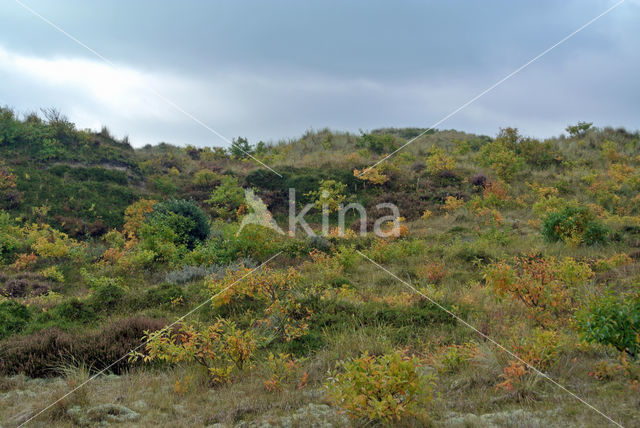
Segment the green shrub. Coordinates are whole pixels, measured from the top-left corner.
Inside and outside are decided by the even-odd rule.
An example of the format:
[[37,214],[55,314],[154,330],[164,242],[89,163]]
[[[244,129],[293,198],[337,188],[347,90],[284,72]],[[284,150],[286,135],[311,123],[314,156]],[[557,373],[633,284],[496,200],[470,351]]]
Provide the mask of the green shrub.
[[607,242],[610,231],[588,208],[580,206],[573,205],[566,207],[560,211],[548,213],[543,222],[542,229],[542,234],[548,240],[552,242],[561,241],[574,243],[576,244],[583,243],[587,245],[602,244]]
[[146,292],[146,297],[145,302],[150,306],[157,306],[169,304],[179,298],[184,297],[184,293],[182,289],[177,285],[168,283],[165,283],[151,289]]
[[592,302],[576,314],[577,326],[584,340],[591,343],[598,343],[615,347],[618,351],[626,353],[636,360],[640,349],[640,297],[636,296],[629,299],[624,299],[617,296],[610,295],[598,299]]
[[38,317],[38,321],[42,321],[46,318],[53,320],[61,320],[81,323],[95,320],[96,316],[94,308],[89,304],[76,298],[72,298],[55,306],[49,313],[43,314],[43,316]]
[[31,313],[27,307],[19,303],[12,301],[7,301],[0,303],[0,339],[4,338],[13,334],[19,333],[26,325],[31,317]]
[[522,170],[524,162],[523,158],[519,156],[502,140],[497,140],[483,146],[480,152],[478,160],[481,165],[491,168],[498,177],[507,182],[511,180],[515,174]]
[[235,218],[238,208],[244,204],[245,198],[244,190],[239,186],[237,178],[230,176],[222,176],[220,184],[212,191],[210,198],[206,203],[211,205],[214,213],[219,217],[225,220]]
[[121,304],[126,294],[125,290],[121,287],[115,284],[105,284],[95,288],[94,292],[88,300],[87,303],[94,312],[107,312],[112,310]]
[[363,134],[359,139],[356,146],[363,148],[367,148],[374,153],[379,154],[386,152],[390,152],[396,149],[397,145],[396,140],[393,135],[387,134],[382,135],[370,134]]
[[170,200],[153,205],[153,211],[150,215],[147,221],[164,223],[170,227],[176,234],[179,243],[186,245],[188,249],[193,249],[197,243],[205,241],[208,237],[210,232],[209,223],[209,219],[202,209],[193,201],[181,200]]
[[433,398],[433,382],[432,377],[422,372],[421,366],[417,359],[409,358],[398,352],[377,356],[366,355],[342,364],[341,371],[332,374],[326,385],[330,402],[344,410],[354,419],[366,425],[372,422],[396,423],[409,417],[418,417],[425,423],[427,419],[425,408]]

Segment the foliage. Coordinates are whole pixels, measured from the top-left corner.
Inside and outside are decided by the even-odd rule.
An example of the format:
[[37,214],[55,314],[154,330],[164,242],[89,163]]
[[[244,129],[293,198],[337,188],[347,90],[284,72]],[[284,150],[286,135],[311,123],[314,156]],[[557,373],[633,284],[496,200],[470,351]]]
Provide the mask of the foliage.
[[493,142],[485,145],[480,151],[478,159],[481,165],[491,168],[496,175],[501,179],[508,182],[513,178],[515,174],[522,170],[524,161],[514,150],[510,148],[504,140],[498,139]]
[[484,277],[486,284],[492,288],[498,295],[508,295],[528,307],[537,321],[543,324],[553,322],[555,318],[568,314],[575,309],[577,292],[594,274],[587,264],[578,262],[568,257],[562,260],[546,258],[533,254],[527,256],[515,258],[513,265],[501,261],[490,264],[484,269]]
[[251,146],[246,138],[242,137],[237,137],[239,138],[233,139],[232,143],[229,149],[229,152],[232,157],[236,159],[243,159],[251,156],[254,152]]
[[420,416],[433,397],[433,381],[431,377],[421,372],[421,366],[417,359],[408,357],[399,352],[395,352],[379,356],[371,356],[365,353],[362,357],[341,364],[341,371],[334,372],[325,385],[327,389],[329,400],[335,405],[345,410],[352,418],[362,421],[376,421],[388,423],[398,422],[407,418]]
[[285,341],[291,341],[304,335],[308,328],[308,321],[312,314],[310,310],[302,306],[295,298],[294,293],[300,282],[300,275],[292,268],[285,270],[274,270],[264,267],[259,270],[254,270],[243,268],[236,271],[229,271],[221,280],[213,279],[208,283],[214,307],[220,307],[230,305],[238,306],[247,298],[256,300],[262,304],[263,309],[262,318],[258,321],[275,337]]
[[31,314],[26,306],[13,301],[0,302],[0,339],[16,333],[20,331],[24,328],[31,317]]
[[162,320],[142,317],[129,317],[109,323],[98,330],[72,333],[66,333],[57,328],[51,328],[27,335],[13,337],[2,343],[0,363],[0,374],[7,375],[23,374],[33,377],[46,377],[59,375],[56,369],[64,364],[68,364],[69,360],[88,366],[97,371],[108,368],[111,372],[119,374],[133,365],[121,357],[140,344],[140,338],[144,333],[161,329],[165,324]]
[[148,215],[153,211],[153,207],[158,201],[145,199],[140,199],[140,200],[132,204],[125,209],[124,216],[124,221],[123,232],[128,239],[133,239],[139,237],[139,232]]
[[216,184],[221,182],[222,176],[213,171],[206,169],[202,169],[194,174],[193,180],[193,184],[198,187],[207,188],[213,187]]
[[68,235],[52,228],[48,225],[34,225],[28,228],[28,239],[32,241],[31,248],[37,255],[46,258],[50,258],[59,259],[68,256],[71,252],[73,248],[79,246],[75,240],[69,238]]
[[392,151],[396,149],[396,144],[395,139],[392,135],[388,134],[381,135],[371,134],[363,134],[360,138],[357,143],[358,147],[363,147],[367,148],[376,154],[383,154],[381,153]]
[[447,196],[444,205],[441,206],[440,209],[445,211],[448,213],[452,213],[456,211],[464,206],[464,200],[455,196]]
[[473,358],[477,356],[479,352],[478,347],[470,343],[460,345],[450,345],[441,350],[435,358],[438,370],[442,373],[454,373],[469,365]]
[[238,185],[238,181],[235,177],[227,176],[223,176],[219,185],[212,192],[210,197],[206,202],[211,206],[214,213],[219,217],[226,220],[229,219],[236,219],[238,210],[244,205],[244,190]]
[[193,249],[197,244],[206,240],[210,234],[209,220],[205,213],[198,207],[194,201],[180,200],[173,199],[168,201],[159,203],[153,205],[153,210],[148,217],[147,222],[153,222],[158,221],[169,225],[177,236],[177,243],[186,245],[187,249]]
[[593,301],[580,310],[576,316],[577,325],[585,342],[598,343],[615,347],[618,351],[626,353],[635,360],[640,350],[640,297],[636,296],[622,298],[612,295],[606,295]]
[[287,353],[280,353],[276,355],[270,353],[267,360],[267,365],[269,373],[269,377],[264,383],[266,390],[271,392],[280,391],[288,382],[297,381],[297,388],[300,389],[305,386],[308,378],[308,373],[302,372],[301,363],[306,359],[298,359]]
[[543,222],[542,233],[546,239],[553,242],[558,241],[562,241],[576,245],[581,244],[590,245],[606,243],[608,240],[609,230],[602,222],[598,220],[592,212],[586,207],[574,205],[570,205],[559,211],[548,213]]
[[584,135],[589,128],[591,128],[592,124],[591,122],[586,122],[583,121],[579,122],[575,125],[568,125],[565,130],[568,132],[571,137],[579,137]]
[[344,192],[346,185],[340,182],[333,180],[321,180],[319,188],[304,195],[314,201],[314,205],[318,209],[323,211],[325,206],[329,212],[333,212],[337,211],[346,198]]
[[362,180],[370,182],[373,184],[377,184],[379,185],[383,184],[388,181],[388,177],[380,172],[378,168],[372,167],[361,170],[355,169],[354,168],[353,173],[354,177],[356,177]]
[[208,369],[212,384],[217,384],[229,382],[234,369],[241,370],[248,365],[256,346],[255,337],[251,331],[239,329],[233,322],[227,320],[219,319],[211,326],[180,325],[178,329],[166,328],[152,332],[146,332],[144,339],[144,353],[133,352],[129,359],[133,361],[141,358],[146,362],[159,361],[167,363],[182,363],[195,362]]
[[455,159],[445,153],[443,149],[439,148],[433,148],[430,150],[430,154],[427,158],[426,162],[427,170],[432,174],[438,174],[444,171],[450,171],[454,169],[456,165]]

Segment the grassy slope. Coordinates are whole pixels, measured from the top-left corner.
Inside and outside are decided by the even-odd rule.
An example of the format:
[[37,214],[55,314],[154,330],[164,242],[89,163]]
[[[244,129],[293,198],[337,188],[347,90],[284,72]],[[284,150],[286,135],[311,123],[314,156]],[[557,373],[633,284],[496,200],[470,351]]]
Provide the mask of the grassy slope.
[[[116,401],[141,413],[141,426],[228,423],[265,418],[278,425],[278,418],[311,403],[324,402],[321,386],[334,363],[367,352],[375,354],[405,347],[428,360],[448,345],[474,342],[482,352],[472,363],[438,375],[438,398],[428,410],[434,424],[460,422],[461,426],[483,426],[488,420],[503,426],[559,426],[564,425],[603,426],[602,417],[545,380],[531,374],[517,394],[495,389],[509,358],[464,326],[433,315],[421,316],[424,303],[413,303],[406,309],[385,305],[380,299],[405,298],[410,289],[358,255],[336,280],[328,284],[328,274],[305,264],[310,259],[303,254],[284,256],[275,264],[289,264],[301,270],[309,283],[317,282],[332,291],[343,287],[344,294],[330,301],[339,307],[313,301],[315,311],[309,336],[303,341],[260,351],[261,356],[271,351],[294,351],[308,358],[303,366],[310,376],[308,387],[299,392],[294,381],[279,393],[267,393],[262,386],[268,370],[263,358],[258,358],[255,368],[234,379],[234,383],[211,391],[202,372],[193,366],[138,368],[120,377],[101,378],[42,418],[42,424],[73,425],[66,411],[74,405],[87,406]],[[621,159],[632,164],[638,155],[638,136],[605,129],[577,139],[552,141],[565,160],[565,166],[552,166],[542,169],[529,165],[511,181],[508,193],[511,202],[498,208],[503,221],[498,225],[488,226],[466,207],[447,215],[440,209],[444,195],[458,194],[470,199],[476,194],[468,181],[475,173],[493,174],[490,169],[477,165],[477,151],[488,139],[454,131],[439,132],[420,139],[396,156],[386,173],[395,180],[379,189],[353,182],[354,199],[373,202],[387,193],[402,206],[402,199],[421,204],[407,207],[409,235],[385,250],[384,267],[416,286],[426,287],[431,296],[464,316],[469,322],[511,349],[516,339],[530,335],[536,328],[522,306],[508,299],[499,300],[483,283],[482,267],[491,261],[534,252],[591,261],[620,253],[633,254],[640,240],[634,228],[617,227],[615,240],[607,246],[578,247],[544,241],[539,233],[538,216],[530,208],[536,197],[526,182],[558,188],[563,199],[598,204],[615,214],[615,202],[589,194],[583,177],[593,173],[607,174],[610,164],[602,144],[612,140]],[[96,136],[108,150],[102,157],[87,151],[86,157],[35,162],[29,153],[2,155],[16,173],[24,203],[13,213],[29,216],[31,206],[51,205],[47,220],[56,226],[56,216],[71,216],[90,223],[100,218],[111,227],[120,226],[123,209],[140,196],[188,195],[201,203],[209,193],[192,182],[195,173],[204,168],[248,180],[257,168],[248,161],[236,161],[165,146],[132,151]],[[306,135],[299,141],[277,146],[258,156],[285,173],[284,183],[273,182],[273,177],[250,182],[279,206],[279,183],[311,190],[320,177],[350,180],[352,169],[367,166],[380,155],[358,146],[358,137],[323,131]],[[563,338],[562,351],[549,370],[549,376],[626,426],[638,418],[636,388],[622,375],[601,382],[588,375],[598,361],[616,359],[616,352],[603,347],[580,345],[574,330],[567,325],[556,328]],[[124,279],[128,294],[119,305],[88,324],[72,322],[65,327],[76,333],[101,326],[125,312],[174,319],[207,296],[202,278],[182,284],[184,302],[179,305],[147,304],[149,290],[157,288],[170,268],[162,266]],[[11,418],[63,394],[88,374],[81,368],[68,373],[65,379],[47,382],[14,378],[2,380],[0,420],[12,426]],[[640,278],[635,262],[598,275],[586,291],[634,291]],[[431,176],[415,164],[423,162],[432,144],[456,154],[458,182]],[[58,290],[65,298],[92,293],[72,263],[61,263],[66,279]],[[443,265],[447,276],[435,282],[426,279],[422,267],[431,264]],[[184,394],[174,392],[174,383],[190,376],[193,383]],[[371,245],[371,240],[336,241],[336,246],[353,244],[366,251]],[[217,313],[204,307],[193,318],[209,322]],[[395,131],[397,146],[416,133]],[[424,208],[436,214],[429,221],[418,218]],[[619,215],[638,215],[638,210],[623,208]],[[99,255],[106,244],[97,242],[90,244]],[[117,151],[116,162],[109,161],[110,150]],[[472,415],[493,414],[483,421]],[[469,149],[460,150],[462,140]]]

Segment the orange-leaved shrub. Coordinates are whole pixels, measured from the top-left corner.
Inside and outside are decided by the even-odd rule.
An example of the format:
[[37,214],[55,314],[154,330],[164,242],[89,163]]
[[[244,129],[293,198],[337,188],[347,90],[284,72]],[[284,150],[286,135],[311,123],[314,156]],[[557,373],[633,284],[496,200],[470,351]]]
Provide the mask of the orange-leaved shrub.
[[511,263],[504,261],[495,262],[485,267],[484,278],[487,285],[493,288],[498,295],[511,297],[525,305],[539,323],[546,324],[572,312],[576,307],[576,300],[580,287],[584,285],[593,277],[594,273],[588,265],[567,257],[561,260],[554,258],[545,258],[536,254],[521,257],[516,257]]
[[142,352],[133,352],[130,357],[131,362],[140,359],[146,362],[158,361],[168,363],[198,363],[208,370],[213,385],[229,382],[235,369],[241,370],[247,366],[256,347],[256,340],[254,334],[249,330],[240,329],[231,321],[219,319],[213,325],[203,326],[181,324],[177,328],[168,328],[146,333],[143,339],[145,344]]

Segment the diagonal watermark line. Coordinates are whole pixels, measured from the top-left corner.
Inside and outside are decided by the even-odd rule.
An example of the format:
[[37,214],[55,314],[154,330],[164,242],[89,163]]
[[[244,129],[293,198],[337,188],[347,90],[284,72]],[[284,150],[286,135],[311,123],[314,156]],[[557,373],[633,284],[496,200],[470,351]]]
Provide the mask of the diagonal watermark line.
[[625,2],[625,0],[620,0],[609,8],[557,42],[501,79],[478,94],[451,112],[422,132],[408,141],[400,147],[392,152],[361,172],[358,176],[362,175],[369,171],[424,135],[476,101],[506,81],[526,68],[533,63],[589,26]]
[[[109,65],[116,67],[116,64],[66,31],[21,1],[15,0],[19,5],[76,43],[89,51],[104,62]],[[171,100],[167,98],[152,87],[146,86],[145,88],[177,111],[183,114],[215,135],[229,144],[233,144],[232,141],[199,119]],[[282,177],[282,175],[266,164],[255,157],[251,154],[238,147],[243,153],[280,177]]]
[[[144,342],[139,345],[128,352],[105,368],[101,370],[79,385],[29,418],[18,426],[17,428],[23,427],[31,421],[45,412],[56,404],[91,382],[117,364],[129,356],[133,352],[138,350],[148,342]],[[164,328],[169,328],[175,325],[210,302],[215,298],[223,293],[245,278],[261,268],[280,255],[283,251],[280,251],[267,260],[258,266],[254,268],[226,287],[214,295],[208,298],[203,302]]]
[[500,349],[519,361],[537,374],[543,377],[562,390],[570,395],[596,412],[613,424],[619,427],[624,428],[623,426],[601,411],[544,373],[506,348],[502,345],[472,325],[419,290],[409,283],[376,262],[360,251],[355,250],[362,256],[376,266],[411,289],[415,292],[429,301],[464,325],[469,328]]

